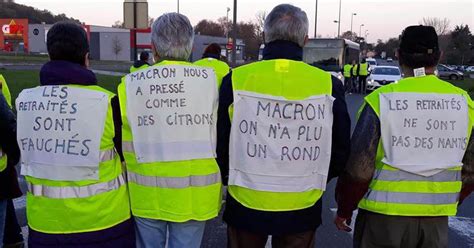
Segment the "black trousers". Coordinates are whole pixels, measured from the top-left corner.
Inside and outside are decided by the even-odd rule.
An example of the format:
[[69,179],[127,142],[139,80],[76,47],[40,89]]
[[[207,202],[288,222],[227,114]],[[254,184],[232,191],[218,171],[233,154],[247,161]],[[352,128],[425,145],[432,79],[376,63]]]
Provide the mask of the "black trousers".
[[359,76],[359,93],[364,94],[366,93],[367,81],[367,76]]
[[448,248],[448,216],[436,217],[415,217],[391,216],[379,214],[363,210],[359,210],[355,226],[353,248],[377,248],[381,247],[388,248]]
[[5,228],[3,243],[6,247],[6,245],[11,245],[19,243],[24,241],[23,239],[21,227],[19,226],[14,206],[13,202],[10,198],[7,203],[6,217]]
[[[253,233],[245,230],[236,228],[229,225],[227,229],[228,237],[228,248],[265,248],[268,239],[268,235],[264,234]],[[301,233],[282,235],[274,235],[271,242],[273,248],[314,248],[315,242],[315,230]]]

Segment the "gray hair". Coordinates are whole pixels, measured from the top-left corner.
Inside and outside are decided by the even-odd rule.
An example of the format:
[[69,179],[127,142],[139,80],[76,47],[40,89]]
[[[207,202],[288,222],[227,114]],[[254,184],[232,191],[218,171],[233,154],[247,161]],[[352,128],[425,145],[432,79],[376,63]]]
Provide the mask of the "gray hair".
[[159,17],[152,25],[152,42],[158,55],[162,58],[170,58],[180,60],[188,60],[192,50],[194,38],[194,32],[189,20],[186,16],[176,13],[166,13]]
[[265,20],[264,28],[265,42],[268,43],[277,40],[282,40],[291,41],[297,43],[300,47],[304,47],[305,39],[308,34],[309,25],[308,20],[306,13],[299,8],[289,4],[282,4],[275,7],[268,15]]

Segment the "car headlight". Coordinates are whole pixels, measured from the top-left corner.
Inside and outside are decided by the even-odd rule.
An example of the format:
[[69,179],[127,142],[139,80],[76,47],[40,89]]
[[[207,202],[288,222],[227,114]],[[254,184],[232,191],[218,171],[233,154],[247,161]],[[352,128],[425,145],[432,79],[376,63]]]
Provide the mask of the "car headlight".
[[368,80],[368,85],[372,85],[376,82],[372,79]]

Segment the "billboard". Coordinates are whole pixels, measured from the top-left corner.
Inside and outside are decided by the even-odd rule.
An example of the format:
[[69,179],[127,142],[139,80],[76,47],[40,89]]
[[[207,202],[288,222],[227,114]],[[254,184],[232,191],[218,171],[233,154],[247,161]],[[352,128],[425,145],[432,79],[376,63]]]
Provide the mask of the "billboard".
[[0,51],[23,52],[28,53],[28,19],[0,19]]

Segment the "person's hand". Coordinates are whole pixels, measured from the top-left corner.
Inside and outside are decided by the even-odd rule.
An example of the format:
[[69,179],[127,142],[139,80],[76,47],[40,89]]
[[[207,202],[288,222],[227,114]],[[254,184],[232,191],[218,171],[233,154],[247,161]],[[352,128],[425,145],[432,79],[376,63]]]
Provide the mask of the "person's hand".
[[338,229],[338,230],[342,231],[351,232],[352,230],[349,225],[351,224],[351,219],[347,219],[337,216],[336,215],[334,222],[334,223]]

